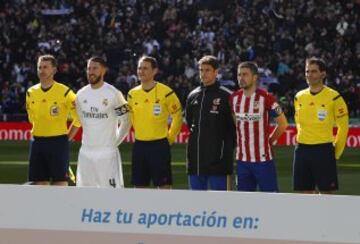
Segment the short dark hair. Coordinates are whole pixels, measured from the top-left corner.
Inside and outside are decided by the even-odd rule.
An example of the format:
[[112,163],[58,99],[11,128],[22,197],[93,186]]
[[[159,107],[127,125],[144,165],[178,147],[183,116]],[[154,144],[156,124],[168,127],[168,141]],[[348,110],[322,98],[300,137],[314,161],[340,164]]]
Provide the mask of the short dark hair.
[[251,73],[254,75],[258,75],[258,66],[255,62],[249,61],[244,61],[246,62],[242,62],[238,65],[238,69],[242,68],[246,68],[250,69]]
[[151,65],[153,69],[159,68],[158,67],[158,63],[156,59],[157,58],[155,58],[151,56],[142,56],[138,61],[139,64],[142,61],[149,62]]
[[47,54],[43,55],[42,55],[38,57],[38,63],[37,61],[38,65],[41,61],[49,61],[53,67],[57,67],[58,65],[56,58],[53,55]]
[[199,67],[200,65],[204,64],[212,66],[215,70],[219,68],[219,63],[216,57],[211,55],[205,55],[207,56],[203,56],[198,62]]
[[327,71],[327,67],[325,61],[323,59],[315,57],[311,57],[311,58],[306,59],[306,64],[313,64],[317,65],[319,69],[321,72],[325,72]]
[[106,68],[107,67],[105,59],[101,57],[97,56],[92,56],[94,57],[89,58],[87,62],[89,63],[90,62],[95,62],[99,63],[102,67]]

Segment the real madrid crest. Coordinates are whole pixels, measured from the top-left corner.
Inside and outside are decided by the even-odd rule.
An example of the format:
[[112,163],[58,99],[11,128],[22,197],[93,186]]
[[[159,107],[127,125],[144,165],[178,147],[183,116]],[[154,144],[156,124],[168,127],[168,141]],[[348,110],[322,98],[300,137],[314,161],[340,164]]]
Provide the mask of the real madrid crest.
[[102,103],[105,107],[106,106],[108,105],[108,99],[105,98]]

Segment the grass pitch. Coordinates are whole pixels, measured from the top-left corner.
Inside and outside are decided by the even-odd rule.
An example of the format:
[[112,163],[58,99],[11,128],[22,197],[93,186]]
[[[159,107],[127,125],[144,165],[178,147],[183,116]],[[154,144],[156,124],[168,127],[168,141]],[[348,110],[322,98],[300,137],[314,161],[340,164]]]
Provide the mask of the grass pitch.
[[[28,155],[28,148],[29,142],[25,141],[0,141],[0,184],[22,184],[27,181]],[[354,195],[360,195],[360,149],[352,148],[346,148],[343,156],[338,162],[338,168],[340,189],[337,194]],[[274,149],[277,167],[279,187],[281,192],[292,192],[292,169],[293,147],[285,146],[276,146]],[[188,189],[185,161],[185,145],[172,145],[172,159],[173,177],[174,183],[173,187],[176,189]],[[125,185],[127,187],[132,187],[130,184],[131,166],[130,165],[132,144],[124,144],[119,147],[124,165],[123,166]],[[71,164],[74,171],[76,170],[77,155],[80,143],[72,143],[70,156],[71,160]]]

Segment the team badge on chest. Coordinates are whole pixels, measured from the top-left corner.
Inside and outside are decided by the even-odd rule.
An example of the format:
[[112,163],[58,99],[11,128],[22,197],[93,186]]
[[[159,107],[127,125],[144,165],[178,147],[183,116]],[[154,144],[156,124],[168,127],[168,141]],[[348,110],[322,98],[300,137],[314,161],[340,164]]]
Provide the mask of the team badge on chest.
[[161,113],[161,105],[159,104],[154,104],[153,107],[153,113],[155,116],[159,116]]
[[327,115],[327,111],[325,110],[318,110],[317,115],[318,115],[318,119],[321,121],[324,121]]
[[60,111],[59,107],[56,103],[54,104],[50,107],[50,115],[53,116],[58,116]]
[[217,114],[219,113],[219,106],[221,102],[221,98],[215,98],[214,100],[213,98],[213,103],[212,107],[210,111],[210,113]]
[[108,99],[105,98],[102,103],[105,107],[106,106],[108,105]]
[[222,98],[215,98],[217,99],[213,99],[213,105],[217,106],[220,105],[221,99]]

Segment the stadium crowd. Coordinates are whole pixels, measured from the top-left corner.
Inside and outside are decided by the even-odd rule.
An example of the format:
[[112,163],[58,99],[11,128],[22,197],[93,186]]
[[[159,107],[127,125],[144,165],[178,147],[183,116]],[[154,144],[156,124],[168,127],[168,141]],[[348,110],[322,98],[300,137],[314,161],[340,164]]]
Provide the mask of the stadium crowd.
[[100,55],[106,59],[110,68],[106,80],[113,84],[125,94],[137,83],[136,69],[137,61],[142,54],[155,56],[160,64],[160,72],[156,78],[174,89],[183,104],[188,94],[199,82],[196,65],[199,58],[206,54],[215,55],[221,62],[220,82],[233,89],[237,89],[236,66],[240,61],[255,60],[261,67],[261,86],[266,87],[277,96],[288,116],[293,117],[293,100],[295,92],[306,87],[304,72],[305,58],[315,56],[323,58],[329,66],[327,84],[341,92],[348,105],[351,117],[360,117],[360,1],[298,0],[287,1],[283,0],[239,0],[235,1],[227,0],[220,1],[212,0],[123,0],[111,1],[79,0],[75,1],[65,0],[5,0],[0,2],[0,113],[6,114],[25,113],[24,102],[26,89],[37,82],[36,69],[36,60],[39,55],[47,53],[54,54],[59,61],[58,72],[55,79],[71,87],[76,91],[87,83],[85,74],[86,60],[93,55]]

